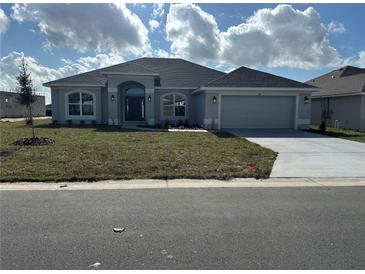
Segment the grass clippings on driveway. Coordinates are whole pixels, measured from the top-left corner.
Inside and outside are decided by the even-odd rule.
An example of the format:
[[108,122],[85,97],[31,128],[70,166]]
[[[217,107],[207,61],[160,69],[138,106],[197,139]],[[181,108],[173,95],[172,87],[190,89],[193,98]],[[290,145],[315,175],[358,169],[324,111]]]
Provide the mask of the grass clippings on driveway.
[[[1,166],[0,181],[61,181],[117,179],[178,178],[207,178],[226,179],[234,177],[248,177],[265,178],[269,176],[277,153],[227,133],[157,132],[131,131],[105,126],[84,127],[51,125],[49,120],[36,121],[36,135],[55,139],[55,144],[44,146],[16,146],[11,144],[17,139],[30,136],[32,130],[25,126],[24,122],[0,123],[0,148]],[[248,167],[249,163],[255,163],[255,170],[251,173]]]
[[361,142],[365,143],[365,133],[353,130],[347,129],[331,128],[327,128],[325,132],[321,131],[318,126],[314,125],[312,125],[309,130],[311,132],[322,134],[328,136],[340,138],[354,141]]

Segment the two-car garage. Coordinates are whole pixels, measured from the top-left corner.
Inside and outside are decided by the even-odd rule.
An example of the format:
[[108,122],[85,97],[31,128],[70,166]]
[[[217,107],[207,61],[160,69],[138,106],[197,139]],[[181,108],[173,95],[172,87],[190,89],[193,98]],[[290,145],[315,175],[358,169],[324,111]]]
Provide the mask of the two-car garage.
[[309,127],[310,121],[310,99],[311,93],[318,90],[306,84],[293,80],[268,73],[259,71],[243,66],[211,82],[194,92],[202,92],[206,95],[205,113],[206,117],[204,122],[205,126],[209,128],[213,121],[217,126],[218,129],[232,129],[236,128],[247,129],[304,129]]
[[220,128],[275,128],[295,128],[295,116],[296,107],[295,109],[296,96],[265,96],[233,95],[221,95],[220,114]]

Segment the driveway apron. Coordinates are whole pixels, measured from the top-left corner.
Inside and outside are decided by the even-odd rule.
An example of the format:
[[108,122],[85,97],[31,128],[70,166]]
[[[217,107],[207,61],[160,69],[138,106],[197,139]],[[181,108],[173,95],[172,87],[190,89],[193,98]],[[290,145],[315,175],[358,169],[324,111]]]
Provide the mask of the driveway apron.
[[278,156],[274,164],[270,177],[365,177],[365,143],[346,140],[298,130],[259,129],[255,130],[247,129],[233,129],[229,131],[238,136],[278,152]]

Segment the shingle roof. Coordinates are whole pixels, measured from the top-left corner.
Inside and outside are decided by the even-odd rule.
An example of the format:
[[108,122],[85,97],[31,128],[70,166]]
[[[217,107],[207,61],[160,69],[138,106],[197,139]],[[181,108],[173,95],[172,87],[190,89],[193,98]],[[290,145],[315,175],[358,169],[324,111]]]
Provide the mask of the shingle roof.
[[330,72],[308,81],[305,83],[321,88],[322,90],[316,93],[315,96],[322,96],[329,95],[344,94],[356,92],[365,92],[365,69],[351,66],[346,66],[339,69]]
[[101,69],[100,72],[101,74],[114,73],[134,73],[139,74],[137,73],[146,74],[157,74],[156,72],[138,64],[134,62],[127,62],[105,68]]
[[49,82],[43,85],[47,86],[52,84],[59,85],[65,84],[70,85],[98,85],[105,86],[107,81],[106,73],[125,73],[156,74],[159,78],[159,83],[161,87],[182,87],[195,88],[203,86],[210,87],[254,87],[311,88],[309,85],[282,77],[267,73],[247,68],[248,67],[241,67],[227,74],[223,72],[219,71],[187,61],[183,59],[175,58],[153,58],[145,57],[115,65],[72,76]]
[[148,58],[146,57],[107,67],[65,78],[45,83],[44,85],[57,84],[57,85],[68,84],[102,85],[106,85],[107,77],[102,74],[108,72],[131,73],[156,73],[159,75],[161,87],[198,87],[215,79],[226,74],[223,72],[219,71],[193,63],[182,59],[174,58]]
[[236,88],[245,87],[266,87],[289,88],[287,87],[296,88],[313,88],[312,86],[296,81],[282,77],[252,69],[243,66],[205,85],[207,87],[238,87]]
[[167,58],[142,58],[134,61],[134,62],[147,68],[157,72],[160,76],[161,87],[198,87],[207,83],[225,74],[224,72],[219,71],[203,66],[193,63],[183,59]]

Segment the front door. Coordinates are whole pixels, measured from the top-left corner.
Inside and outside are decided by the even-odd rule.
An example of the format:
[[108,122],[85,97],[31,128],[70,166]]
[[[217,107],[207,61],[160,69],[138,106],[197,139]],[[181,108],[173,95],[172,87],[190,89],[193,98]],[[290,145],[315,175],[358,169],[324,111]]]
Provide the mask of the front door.
[[145,98],[141,96],[126,96],[125,99],[125,121],[144,121],[144,102]]

